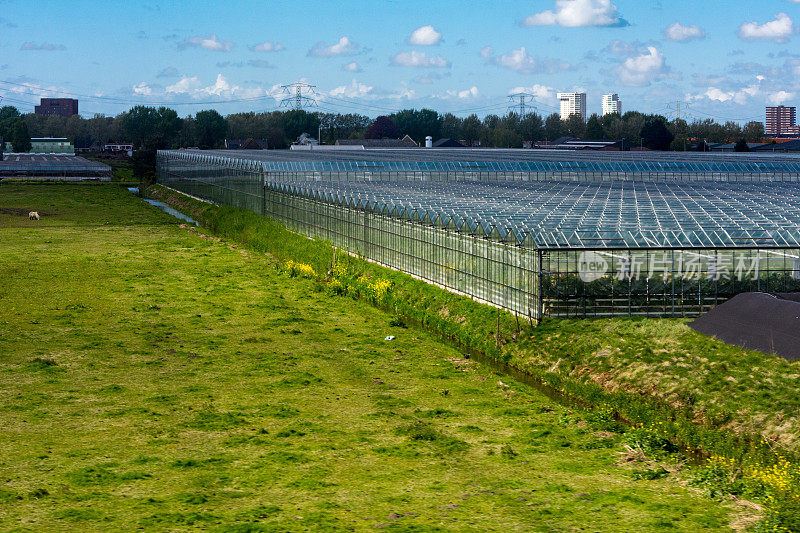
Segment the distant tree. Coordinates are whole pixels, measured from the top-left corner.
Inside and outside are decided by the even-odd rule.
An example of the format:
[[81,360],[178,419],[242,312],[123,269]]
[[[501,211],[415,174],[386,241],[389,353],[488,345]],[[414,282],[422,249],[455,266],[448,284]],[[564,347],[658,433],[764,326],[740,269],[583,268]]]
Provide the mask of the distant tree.
[[134,106],[125,116],[123,120],[123,129],[136,149],[156,150],[173,147],[182,128],[182,121],[174,110],[162,106],[157,109],[152,107],[142,106]]
[[195,120],[191,115],[182,120],[182,125],[177,137],[177,143],[179,147],[187,148],[199,146],[198,144],[195,132]]
[[545,119],[544,127],[546,140],[553,141],[566,135],[566,129],[564,123],[560,118],[559,114],[553,113]]
[[586,130],[586,124],[580,114],[572,114],[564,121],[564,125],[568,135],[578,138],[582,138]]
[[195,135],[198,142],[198,147],[205,149],[216,148],[221,147],[228,131],[228,123],[217,111],[212,109],[198,112],[194,118]]
[[522,139],[520,135],[504,126],[495,128],[492,133],[491,140],[492,146],[500,148],[520,148],[522,145]]
[[647,119],[640,132],[640,136],[644,146],[653,150],[669,150],[671,144],[674,138],[674,136],[666,126],[664,117],[653,116]]
[[462,120],[451,113],[447,113],[442,116],[442,121],[441,134],[443,138],[448,138],[458,140],[462,139]]
[[395,123],[387,116],[378,116],[367,129],[363,138],[370,139],[398,138],[398,129]]
[[30,151],[32,147],[31,140],[27,124],[24,120],[17,119],[13,127],[12,139],[11,139],[13,151],[19,153],[25,153]]
[[751,151],[748,145],[746,140],[744,138],[740,138],[736,143],[734,147],[734,151],[737,152],[749,152]]
[[293,109],[282,114],[281,121],[281,125],[287,141],[291,143],[295,141],[302,133],[307,133],[316,138],[320,124],[321,124],[319,116],[301,109]]
[[585,133],[584,138],[590,140],[600,140],[604,139],[604,132],[602,124],[600,119],[597,114],[592,114],[588,120]]
[[464,139],[468,146],[473,146],[474,143],[480,139],[483,127],[482,123],[475,114],[471,114],[463,120],[461,127],[463,141]]
[[517,131],[525,141],[536,141],[544,139],[545,137],[544,123],[542,117],[536,113],[530,113],[521,118]]
[[764,126],[762,122],[752,121],[745,124],[744,128],[742,129],[742,133],[745,139],[749,142],[761,142],[765,135]]
[[401,136],[407,134],[420,144],[424,143],[425,137],[430,136],[436,139],[441,137],[442,119],[436,111],[429,109],[405,109],[391,115],[389,117],[397,126]]
[[12,106],[3,106],[0,110],[0,136],[6,141],[12,140],[13,130],[14,125],[21,116],[18,110]]

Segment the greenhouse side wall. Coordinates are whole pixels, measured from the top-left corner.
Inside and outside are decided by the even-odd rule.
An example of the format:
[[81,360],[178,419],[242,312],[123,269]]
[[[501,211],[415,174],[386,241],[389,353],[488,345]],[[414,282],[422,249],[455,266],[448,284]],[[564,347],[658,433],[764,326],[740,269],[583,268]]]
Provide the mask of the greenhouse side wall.
[[[183,192],[221,204],[237,206],[278,220],[304,235],[324,239],[355,254],[457,292],[529,317],[680,316],[695,316],[740,293],[748,291],[781,292],[800,291],[800,249],[794,248],[660,249],[539,250],[438,226],[430,221],[379,213],[364,205],[350,204],[346,198],[335,199],[316,196],[312,188],[302,189],[292,185],[298,182],[371,179],[360,173],[347,176],[304,172],[266,172],[260,164],[233,158],[205,157],[181,157],[158,153],[158,181]],[[587,271],[587,266],[602,267],[601,271]]]
[[695,316],[743,292],[756,291],[774,293],[800,292],[800,248],[739,248],[728,249],[563,250],[542,252],[540,283],[544,315],[577,318],[619,316]]
[[323,239],[367,259],[412,275],[447,289],[534,319],[541,318],[541,304],[538,294],[538,274],[539,254],[535,251],[408,220],[403,220],[282,192],[266,181],[277,177],[257,170],[229,167],[207,162],[202,164],[158,155],[158,182],[183,192],[217,203],[239,207],[279,220],[292,229],[307,236]]

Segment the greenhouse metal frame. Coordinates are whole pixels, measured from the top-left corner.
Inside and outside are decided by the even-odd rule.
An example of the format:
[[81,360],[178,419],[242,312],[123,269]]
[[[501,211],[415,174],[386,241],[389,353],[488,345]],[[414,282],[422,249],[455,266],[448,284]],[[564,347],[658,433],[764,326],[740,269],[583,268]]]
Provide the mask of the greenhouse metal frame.
[[[300,233],[325,240],[368,259],[527,317],[692,316],[744,291],[792,292],[800,289],[800,159],[789,157],[677,157],[673,154],[636,158],[636,154],[542,154],[543,161],[504,160],[510,151],[480,150],[483,160],[450,160],[438,151],[410,150],[301,154],[285,151],[246,153],[191,151],[161,151],[158,155],[158,181],[176,189],[217,203],[238,206],[279,220]],[[540,168],[543,162],[571,169],[559,172]],[[584,165],[585,171],[573,172],[575,163]],[[531,159],[534,151],[517,151]],[[521,171],[520,162],[535,170]],[[476,171],[476,164],[494,170]],[[417,166],[434,165],[426,171]],[[445,160],[414,161],[423,158]]]

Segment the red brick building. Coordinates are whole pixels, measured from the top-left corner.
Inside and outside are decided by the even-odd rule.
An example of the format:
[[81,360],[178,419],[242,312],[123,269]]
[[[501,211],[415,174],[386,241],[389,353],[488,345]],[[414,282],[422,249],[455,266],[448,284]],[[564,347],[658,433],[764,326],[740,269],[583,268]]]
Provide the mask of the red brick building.
[[35,106],[35,114],[49,116],[53,115],[67,117],[78,114],[78,99],[62,98],[41,98],[40,105]]
[[800,129],[795,125],[796,113],[796,107],[777,106],[775,107],[766,107],[766,114],[765,135],[780,135],[784,134],[797,135]]

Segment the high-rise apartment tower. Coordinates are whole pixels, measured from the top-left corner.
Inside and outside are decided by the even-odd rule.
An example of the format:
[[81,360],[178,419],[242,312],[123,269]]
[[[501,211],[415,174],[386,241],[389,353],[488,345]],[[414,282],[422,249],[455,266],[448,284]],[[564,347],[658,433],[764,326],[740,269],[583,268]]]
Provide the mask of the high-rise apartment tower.
[[605,115],[616,113],[621,115],[621,102],[617,93],[613,93],[611,94],[606,94],[602,96],[602,114]]
[[797,135],[800,129],[795,125],[796,111],[796,107],[778,106],[773,107],[766,107],[766,112],[765,135],[772,135],[792,134]]
[[570,115],[577,114],[586,122],[586,93],[558,93],[557,97],[560,102],[560,116],[562,120],[567,120]]

